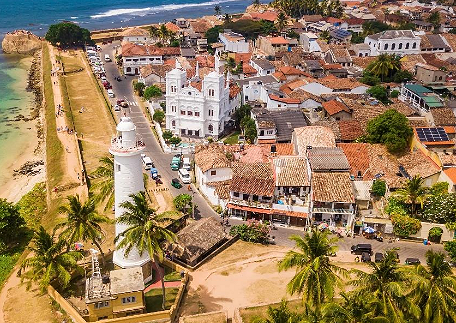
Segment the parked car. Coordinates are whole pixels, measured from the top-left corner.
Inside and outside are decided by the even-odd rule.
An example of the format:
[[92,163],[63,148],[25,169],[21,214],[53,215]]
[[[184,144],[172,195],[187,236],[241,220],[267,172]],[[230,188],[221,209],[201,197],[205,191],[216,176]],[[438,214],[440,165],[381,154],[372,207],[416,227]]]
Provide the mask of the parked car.
[[111,62],[111,58],[110,58],[109,54],[105,54],[105,58],[104,56],[106,62]]
[[171,185],[174,187],[178,189],[179,189],[183,186],[182,185],[177,178],[174,178],[173,180],[172,178]]
[[362,255],[363,252],[365,252],[372,256],[373,253],[371,244],[358,244],[356,245],[352,245],[351,249],[351,253],[353,254]]
[[370,254],[367,252],[363,252],[361,256],[361,262],[371,262],[371,254]]
[[151,167],[150,172],[152,179],[156,180],[154,179],[158,178],[158,170],[156,168],[152,168]]
[[179,170],[180,166],[181,166],[182,158],[180,154],[176,154],[172,159],[170,166],[172,170]]
[[141,156],[143,164],[145,170],[149,170],[154,167],[153,163],[150,157],[146,156],[145,154],[141,154]]
[[111,98],[115,97],[115,95],[112,89],[108,89],[107,92],[109,97],[113,97]]
[[374,261],[377,263],[383,261],[384,257],[383,253],[381,253],[377,252],[376,254],[375,252],[375,256]]
[[417,265],[421,263],[419,259],[417,258],[406,258],[405,263],[405,264],[410,265]]
[[179,168],[178,175],[180,179],[181,179],[184,184],[189,184],[191,183],[191,179],[190,174],[186,169],[181,168],[180,170]]
[[191,171],[191,165],[190,158],[183,158],[183,163],[182,168],[188,171]]
[[121,107],[119,105],[115,105],[114,107],[114,111],[118,111],[117,112],[121,110]]

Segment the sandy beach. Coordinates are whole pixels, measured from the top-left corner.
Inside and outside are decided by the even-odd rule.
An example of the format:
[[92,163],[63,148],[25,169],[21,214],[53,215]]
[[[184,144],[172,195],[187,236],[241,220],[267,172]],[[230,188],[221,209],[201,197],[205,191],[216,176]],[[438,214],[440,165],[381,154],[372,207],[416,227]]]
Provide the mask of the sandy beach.
[[[40,116],[34,120],[13,120],[18,115],[24,115],[27,119],[35,106],[34,93],[26,91],[28,75],[33,59],[32,57],[23,57],[18,61],[17,68],[9,74],[16,80],[10,85],[14,96],[17,102],[8,101],[6,109],[2,110],[4,118],[8,120],[3,122],[0,133],[5,136],[0,144],[2,152],[0,163],[2,170],[0,177],[0,198],[5,198],[9,201],[15,203],[37,183],[45,180],[45,167],[42,165],[33,168],[33,176],[17,174],[14,171],[19,169],[28,162],[36,162],[44,159],[44,142],[41,143],[37,135],[37,126],[40,121]],[[14,107],[7,109],[13,103]]]

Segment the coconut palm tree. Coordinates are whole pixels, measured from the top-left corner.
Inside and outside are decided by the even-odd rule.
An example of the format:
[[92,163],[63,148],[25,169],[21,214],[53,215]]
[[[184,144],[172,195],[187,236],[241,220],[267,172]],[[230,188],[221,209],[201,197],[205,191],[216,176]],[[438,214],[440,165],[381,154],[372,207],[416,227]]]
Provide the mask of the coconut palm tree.
[[216,5],[214,8],[215,14],[218,15],[216,16],[221,15],[221,11],[222,13],[220,5]]
[[231,17],[227,12],[224,16],[224,20],[223,18],[225,24],[231,23],[232,22]]
[[264,319],[260,318],[254,319],[253,323],[301,323],[303,319],[303,315],[293,312],[289,309],[288,304],[285,300],[282,300],[278,308],[276,308],[269,306],[267,310],[267,315],[268,317]]
[[281,13],[280,11],[277,17],[277,20],[276,27],[279,32],[281,32],[285,29],[287,21],[286,15],[285,15],[282,10]]
[[149,29],[150,36],[155,39],[158,38],[159,38],[159,28],[155,26],[150,26]]
[[426,253],[426,262],[427,266],[419,265],[412,268],[406,268],[406,273],[411,274],[413,288],[408,296],[412,298],[414,303],[418,305],[422,310],[422,314],[419,322],[430,323],[456,322],[456,278],[453,274],[452,269],[449,263],[445,261],[445,255],[440,252],[435,252],[429,249]]
[[429,195],[427,189],[423,186],[424,180],[419,175],[415,175],[412,179],[407,180],[407,181],[403,187],[393,192],[392,196],[406,203],[411,205],[411,212],[412,216],[416,215],[416,205],[420,204],[422,209],[424,203]]
[[99,250],[104,262],[104,254],[100,244],[103,237],[103,232],[100,224],[111,223],[110,219],[103,215],[98,214],[96,210],[96,204],[93,198],[90,197],[84,204],[80,202],[79,195],[67,197],[68,204],[59,207],[59,213],[66,214],[66,218],[61,221],[56,227],[56,229],[64,228],[60,235],[61,238],[66,241],[68,248],[73,244],[79,241],[91,241]]
[[162,308],[165,309],[165,299],[164,270],[161,274],[160,265],[163,259],[163,251],[161,243],[165,241],[171,242],[175,241],[175,234],[160,225],[163,221],[168,220],[165,216],[156,214],[155,210],[149,207],[145,194],[143,191],[130,195],[131,201],[122,202],[121,207],[127,210],[119,217],[115,220],[119,223],[127,225],[127,229],[114,238],[118,248],[125,248],[125,255],[128,256],[132,249],[136,248],[141,255],[147,252],[157,267],[161,280],[163,296]]
[[401,65],[400,58],[393,54],[380,54],[377,58],[369,67],[371,72],[375,75],[381,78],[383,82],[385,76],[386,77],[392,75],[396,72],[401,70]]
[[32,241],[32,246],[28,248],[31,252],[32,256],[24,260],[21,265],[18,274],[21,278],[21,281],[28,280],[27,288],[30,288],[32,282],[38,282],[41,291],[44,292],[49,284],[57,281],[63,288],[67,286],[71,278],[72,271],[81,270],[77,264],[77,260],[82,258],[82,254],[78,252],[65,252],[66,241],[60,240],[55,241],[55,229],[51,236],[41,225],[40,228],[34,234]]
[[279,262],[279,271],[296,268],[296,273],[287,286],[287,291],[291,294],[297,293],[302,294],[303,301],[313,307],[318,314],[324,302],[333,298],[336,286],[341,284],[339,274],[346,274],[345,270],[331,263],[329,259],[329,255],[335,252],[337,239],[328,237],[328,233],[313,230],[311,234],[307,233],[303,236],[293,235],[289,238],[294,241],[298,250],[291,250],[285,255],[284,259]]
[[114,160],[111,155],[106,157],[103,157],[99,160],[101,164],[94,172],[89,175],[89,179],[95,179],[96,181],[91,185],[90,190],[94,195],[95,202],[106,202],[104,210],[110,209],[113,206],[115,197],[114,192]]
[[374,313],[379,304],[378,300],[374,299],[372,295],[355,291],[351,292],[341,292],[340,295],[342,302],[330,302],[325,304],[322,309],[323,323],[369,323],[373,322],[378,323],[390,323],[386,317],[378,316]]
[[356,278],[349,283],[357,288],[360,293],[372,295],[379,303],[378,309],[375,314],[386,317],[390,322],[395,323],[404,322],[404,310],[414,317],[418,316],[419,308],[405,297],[407,278],[403,271],[399,270],[397,262],[397,254],[390,250],[385,253],[384,259],[380,263],[368,262],[370,269],[368,273],[354,268],[350,271],[356,275]]

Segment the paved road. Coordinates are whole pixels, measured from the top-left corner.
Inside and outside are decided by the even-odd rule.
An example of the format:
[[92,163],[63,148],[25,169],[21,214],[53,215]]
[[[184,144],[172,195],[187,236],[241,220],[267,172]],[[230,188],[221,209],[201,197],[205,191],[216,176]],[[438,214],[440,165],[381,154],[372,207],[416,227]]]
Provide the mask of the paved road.
[[[146,145],[145,153],[151,157],[164,183],[170,190],[173,196],[184,193],[188,193],[185,186],[181,189],[176,189],[169,184],[172,178],[177,177],[177,172],[170,169],[170,162],[172,158],[172,154],[167,154],[163,152],[152,131],[149,123],[135,100],[131,84],[134,77],[122,77],[122,82],[117,82],[114,78],[120,76],[119,72],[114,62],[105,63],[106,75],[107,79],[112,85],[116,98],[112,100],[115,105],[115,99],[124,99],[129,102],[129,109],[124,109],[126,114],[131,117],[137,128],[138,132],[142,137]],[[408,257],[417,257],[424,263],[424,254],[429,248],[419,243],[413,242],[403,242],[387,243],[386,241],[382,243],[360,237],[354,238],[345,238],[340,240],[338,244],[340,251],[349,251],[351,246],[358,243],[371,243],[373,247],[374,252],[382,251],[394,247],[398,247],[401,261]],[[271,236],[274,236],[276,244],[289,247],[293,247],[295,243],[289,240],[289,236],[293,234],[301,234],[303,229],[279,227],[271,232]],[[212,216],[219,218],[218,214],[214,211],[198,191],[194,189],[194,200],[197,206],[196,218]],[[115,46],[119,46],[119,42],[114,43],[104,46],[101,55],[102,59],[106,53],[114,59]],[[230,225],[241,224],[242,220],[230,219]],[[441,245],[431,246],[439,251],[444,249]],[[119,116],[124,112],[118,112]]]

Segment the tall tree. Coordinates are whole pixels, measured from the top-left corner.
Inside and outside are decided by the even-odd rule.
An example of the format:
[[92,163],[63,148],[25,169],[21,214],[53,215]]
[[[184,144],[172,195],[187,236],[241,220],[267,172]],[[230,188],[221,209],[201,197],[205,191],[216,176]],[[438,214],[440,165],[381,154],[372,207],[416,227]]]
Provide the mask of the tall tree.
[[45,38],[48,41],[53,45],[58,45],[62,47],[73,46],[81,46],[85,44],[92,44],[93,42],[91,38],[90,31],[77,25],[77,24],[69,22],[63,22],[51,25],[46,33]]
[[225,24],[231,23],[232,21],[231,17],[227,12],[224,16],[224,20],[223,18]]
[[28,280],[27,288],[30,288],[32,282],[38,282],[41,291],[44,292],[49,284],[55,281],[59,283],[61,287],[66,287],[70,281],[72,272],[80,269],[77,264],[77,260],[82,258],[82,254],[78,252],[65,252],[66,241],[60,240],[55,241],[54,234],[50,235],[41,225],[39,230],[35,232],[32,241],[32,246],[28,248],[32,253],[31,257],[25,259],[20,266],[19,274],[21,277],[21,281]]
[[382,82],[385,77],[391,77],[395,73],[401,70],[401,64],[400,59],[397,55],[391,54],[382,54],[377,57],[377,59],[369,65],[367,69],[375,75],[381,78]]
[[176,209],[184,213],[186,213],[188,209],[192,207],[192,196],[188,194],[179,194],[173,199],[173,203]]
[[421,209],[428,196],[427,189],[423,185],[425,180],[418,175],[415,175],[414,177],[408,180],[403,187],[393,192],[392,196],[396,198],[405,203],[410,204],[411,208],[411,215],[415,216],[417,211],[416,208],[417,204],[421,204]]
[[407,277],[403,272],[399,270],[397,262],[396,253],[392,251],[386,251],[384,258],[380,263],[369,262],[367,264],[370,270],[366,272],[356,269],[352,269],[352,273],[356,274],[356,279],[350,281],[350,284],[356,286],[359,292],[372,295],[379,303],[379,307],[376,314],[386,317],[390,322],[395,323],[404,322],[404,309],[416,316],[420,309],[405,297]]
[[5,199],[0,199],[0,250],[7,247],[8,244],[13,242],[18,236],[20,234],[26,223],[24,219],[20,214],[18,206],[10,202]]
[[426,267],[422,265],[418,265],[413,268],[406,268],[406,271],[412,279],[412,287],[411,292],[408,296],[412,298],[414,303],[422,309],[422,314],[419,322],[428,323],[433,323],[456,322],[456,278],[449,263],[445,261],[445,255],[440,252],[435,252],[429,249],[426,253]]
[[175,234],[160,225],[168,219],[161,215],[157,215],[154,209],[150,208],[146,198],[145,193],[141,191],[136,194],[129,195],[132,201],[122,202],[121,207],[127,210],[119,217],[115,220],[119,223],[127,225],[127,229],[115,238],[115,242],[118,243],[117,247],[121,249],[125,247],[125,255],[128,256],[132,249],[136,248],[141,256],[146,251],[155,263],[159,273],[161,281],[163,296],[162,307],[165,311],[165,297],[164,274],[164,269],[160,267],[163,257],[163,250],[161,244],[165,241],[171,242],[175,241]]
[[98,214],[96,210],[96,204],[93,198],[89,198],[85,203],[81,203],[78,195],[67,197],[68,203],[69,204],[60,206],[59,211],[61,213],[66,214],[66,218],[61,221],[56,227],[58,229],[62,228],[63,230],[60,234],[61,238],[66,241],[69,247],[73,244],[79,241],[91,241],[100,251],[104,263],[104,254],[100,244],[103,237],[103,231],[100,224],[111,223],[110,219],[103,215]]
[[220,16],[222,12],[221,9],[220,5],[215,5],[214,9],[215,13],[218,17],[219,14]]
[[103,157],[99,160],[101,164],[94,172],[90,174],[89,178],[97,180],[91,185],[90,189],[91,193],[94,193],[95,202],[106,202],[104,210],[110,209],[113,206],[115,197],[114,192],[114,160],[111,155],[107,157]]
[[289,238],[294,241],[298,250],[292,250],[287,253],[283,260],[278,263],[279,271],[292,268],[296,268],[296,273],[287,286],[287,291],[291,294],[297,293],[302,294],[303,301],[313,307],[317,313],[321,313],[321,308],[324,302],[330,300],[334,297],[335,289],[341,282],[339,274],[345,275],[346,271],[342,268],[332,264],[329,259],[329,255],[336,251],[336,238],[329,238],[327,233],[313,230],[311,234],[307,233],[302,237],[297,235],[293,235]]
[[280,11],[277,17],[276,27],[279,32],[281,32],[285,29],[287,21],[286,15],[285,15],[283,11]]

